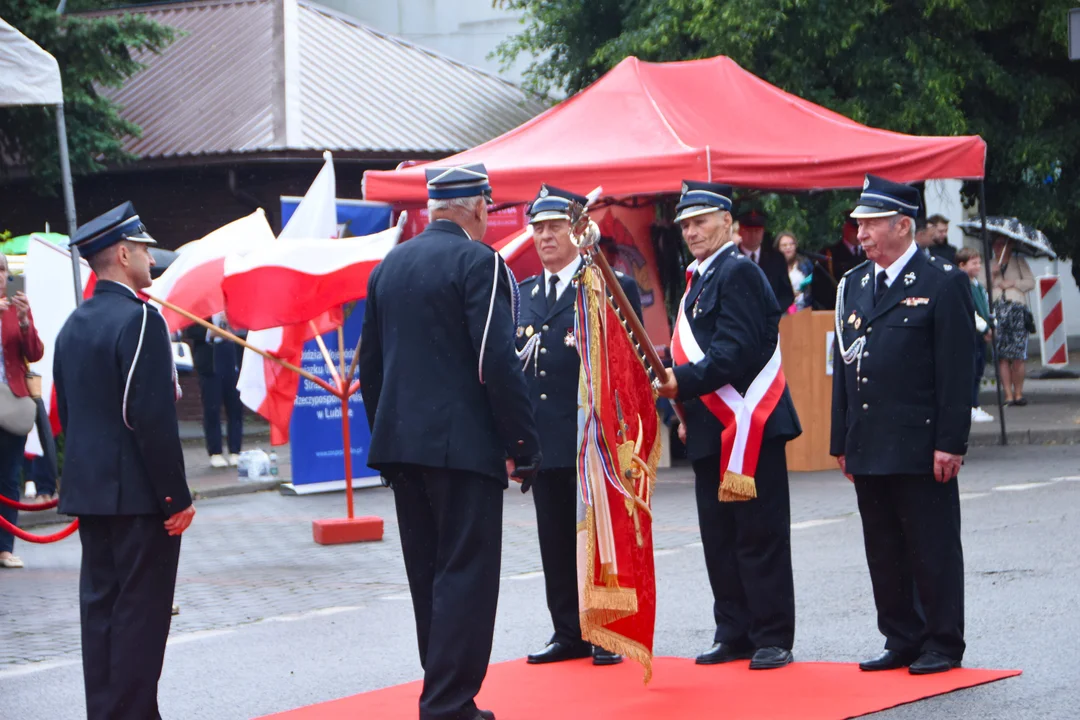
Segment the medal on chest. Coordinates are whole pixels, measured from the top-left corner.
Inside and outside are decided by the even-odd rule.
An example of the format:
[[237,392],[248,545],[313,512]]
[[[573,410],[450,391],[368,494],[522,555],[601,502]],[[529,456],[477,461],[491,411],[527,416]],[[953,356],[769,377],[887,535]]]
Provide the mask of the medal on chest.
[[576,340],[573,328],[568,328],[565,336],[563,341],[565,346],[572,348],[576,347]]

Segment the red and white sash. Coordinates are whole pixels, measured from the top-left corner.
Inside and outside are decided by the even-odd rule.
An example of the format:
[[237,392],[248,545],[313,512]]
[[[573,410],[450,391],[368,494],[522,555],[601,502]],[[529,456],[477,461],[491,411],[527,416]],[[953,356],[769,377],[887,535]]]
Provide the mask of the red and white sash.
[[[772,356],[751,383],[743,396],[730,384],[699,398],[724,426],[721,437],[721,499],[749,499],[757,495],[734,491],[743,497],[724,497],[726,484],[729,490],[748,483],[752,487],[761,447],[764,426],[783,394],[786,384],[781,365],[779,340]],[[672,356],[677,365],[701,362],[706,356],[695,338],[684,308],[690,289],[689,280],[696,266],[696,261],[687,270],[687,290],[682,299],[672,340]]]

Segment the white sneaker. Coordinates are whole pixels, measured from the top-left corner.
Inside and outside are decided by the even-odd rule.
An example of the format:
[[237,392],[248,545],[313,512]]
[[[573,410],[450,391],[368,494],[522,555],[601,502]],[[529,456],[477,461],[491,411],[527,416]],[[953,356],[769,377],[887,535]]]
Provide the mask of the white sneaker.
[[226,468],[228,465],[228,463],[222,454],[216,454],[210,456],[210,466],[213,468]]
[[980,407],[973,407],[971,413],[971,422],[992,422],[995,418]]
[[23,496],[28,499],[33,499],[37,497],[36,485],[34,481],[30,480],[26,482],[24,488]]
[[231,466],[236,467],[238,464],[240,458],[239,454],[233,453],[228,456],[228,464]]

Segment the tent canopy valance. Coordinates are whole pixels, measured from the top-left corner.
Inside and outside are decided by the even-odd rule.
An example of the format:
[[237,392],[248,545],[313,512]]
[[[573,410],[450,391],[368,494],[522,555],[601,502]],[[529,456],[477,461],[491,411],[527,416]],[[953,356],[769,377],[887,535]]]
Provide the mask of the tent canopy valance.
[[588,88],[511,131],[467,151],[439,161],[388,171],[368,171],[364,179],[366,199],[403,203],[425,202],[424,167],[484,162],[490,174],[497,203],[531,201],[541,181],[576,190],[602,186],[607,197],[677,193],[683,179],[711,180],[749,188],[798,191],[860,187],[867,171],[901,182],[948,178],[981,179],[984,175],[986,144],[979,136],[943,137],[913,136],[869,127],[781,90],[748,72],[725,55],[710,59],[652,64],[630,56]]

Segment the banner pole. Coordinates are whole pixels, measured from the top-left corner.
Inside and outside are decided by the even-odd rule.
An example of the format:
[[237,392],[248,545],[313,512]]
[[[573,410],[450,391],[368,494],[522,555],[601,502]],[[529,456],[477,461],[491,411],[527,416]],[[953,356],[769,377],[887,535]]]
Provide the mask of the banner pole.
[[270,360],[314,383],[321,387],[334,396],[340,396],[340,392],[318,377],[260,348],[254,346],[230,332],[214,325],[186,310],[167,301],[166,301],[144,293],[148,299],[186,318],[223,338],[252,351],[266,359]]
[[342,368],[342,374],[339,384],[342,409],[342,426],[347,509],[347,516],[350,520],[354,518],[353,477],[351,445],[351,432],[349,414],[349,400],[350,396],[348,385],[348,380],[344,374],[344,352],[345,348],[343,327],[339,326],[337,331],[339,354],[339,358]]

